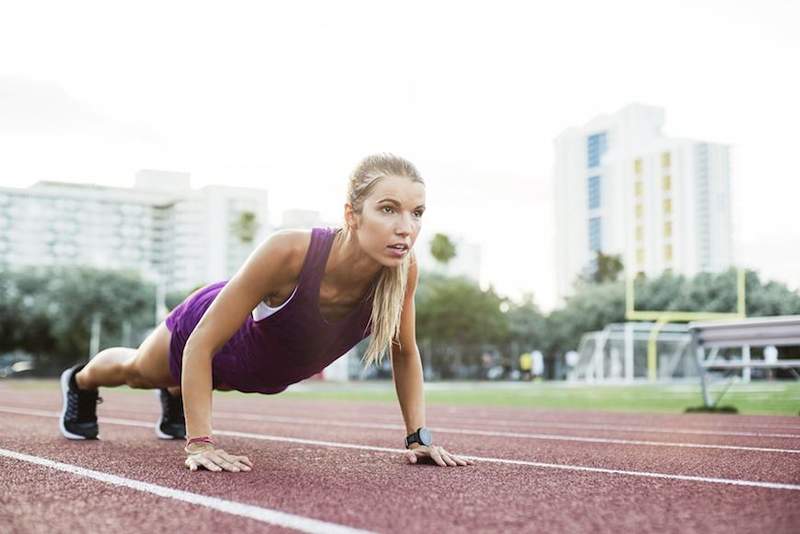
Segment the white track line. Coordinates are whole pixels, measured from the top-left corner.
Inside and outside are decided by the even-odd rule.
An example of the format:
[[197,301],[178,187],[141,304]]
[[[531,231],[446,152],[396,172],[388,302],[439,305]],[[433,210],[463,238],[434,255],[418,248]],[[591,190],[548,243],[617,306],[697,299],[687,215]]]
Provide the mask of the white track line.
[[5,449],[0,448],[0,456],[30,463],[115,485],[208,508],[234,515],[304,532],[324,534],[329,533],[354,534],[370,532],[349,527],[274,510],[184,491],[98,471]]
[[[669,428],[634,425],[618,425],[614,421],[596,422],[560,422],[541,420],[530,420],[526,418],[516,419],[498,419],[484,411],[470,412],[468,417],[451,406],[437,406],[436,412],[443,415],[437,415],[441,418],[446,418],[451,422],[458,419],[467,424],[494,424],[502,426],[526,426],[586,430],[601,430],[611,432],[630,432],[729,436],[775,438],[800,439],[800,426],[738,422],[736,425],[717,424],[707,428],[698,427],[694,428]],[[365,416],[396,421],[398,417],[396,413],[353,411],[348,414],[361,419]],[[722,430],[731,426],[738,428],[752,428],[781,429],[798,432],[793,434],[781,433],[735,430]],[[270,399],[270,402],[282,402],[286,399]],[[284,417],[294,417],[290,410],[288,414],[284,413]],[[144,405],[146,404],[134,401],[134,405]],[[343,416],[343,411],[338,411],[336,415]],[[228,414],[234,412],[215,412]],[[706,414],[687,414],[690,416]]]
[[[436,407],[439,418],[457,419],[478,424],[497,424],[505,426],[549,426],[557,428],[578,429],[599,429],[611,431],[632,432],[644,432],[722,435],[757,437],[775,437],[796,439],[800,438],[800,427],[796,426],[743,423],[736,425],[727,425],[739,428],[744,427],[793,430],[799,432],[794,434],[719,430],[727,427],[723,425],[716,425],[712,428],[671,428],[631,425],[618,425],[614,422],[579,422],[567,423],[551,421],[522,419],[514,420],[493,418],[487,414],[470,414],[466,416],[462,413],[448,411],[442,407]],[[355,417],[373,417],[397,420],[397,414],[379,413],[371,413],[354,411],[349,414]]]
[[[800,439],[800,434],[780,434],[745,432],[714,432],[644,427],[610,427],[602,425],[559,423],[548,423],[530,423],[525,426],[550,426],[558,428],[581,430],[598,430],[616,432],[631,432],[646,433],[650,432],[674,434],[709,435],[729,436],[738,437],[783,438]],[[248,420],[260,420],[276,422],[293,421],[298,417],[303,418],[303,416],[272,416],[260,414],[250,414],[234,412],[226,412],[218,411],[215,415],[225,418]],[[383,423],[369,423],[377,428],[406,428],[401,425],[394,425]],[[356,425],[360,423],[353,421],[340,421],[344,425]],[[516,422],[508,421],[511,425]],[[439,431],[446,431],[440,428]],[[326,424],[330,420],[325,420]]]
[[[431,426],[431,430],[438,433],[541,440],[636,446],[672,447],[696,449],[710,449],[757,452],[800,454],[800,449],[796,449],[691,443],[650,441],[646,440],[631,440],[574,436],[554,434],[541,434],[495,431],[472,430]],[[238,415],[230,418],[242,420],[270,422],[295,425],[300,424],[319,426],[331,426],[349,428],[358,428],[405,431],[404,425],[325,420],[297,417],[293,418],[273,416],[251,415]],[[0,412],[4,411],[26,415],[42,415],[25,410],[0,407]],[[125,419],[100,418],[105,421],[130,421]],[[60,415],[53,412],[42,412],[52,415]]]
[[[650,472],[620,470],[563,464],[555,464],[518,460],[462,455],[458,455],[479,462],[484,461],[488,462],[513,465],[520,465],[574,471],[579,471],[642,477],[744,486],[771,489],[780,489],[800,491],[800,484],[779,483],[718,478]],[[371,451],[395,454],[402,454],[406,450],[383,447],[280,436],[223,430],[216,430],[214,434],[219,435],[269,441],[303,444],[317,446]],[[139,421],[104,417],[99,419],[100,423],[105,423],[136,427],[151,428],[152,424]],[[58,417],[58,412],[46,412],[37,410],[25,411],[0,408],[0,411],[49,417]]]

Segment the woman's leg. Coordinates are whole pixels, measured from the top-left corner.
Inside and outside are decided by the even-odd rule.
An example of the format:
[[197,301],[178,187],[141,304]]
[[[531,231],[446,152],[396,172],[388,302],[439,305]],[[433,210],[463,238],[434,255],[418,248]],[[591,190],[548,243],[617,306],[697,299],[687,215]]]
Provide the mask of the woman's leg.
[[180,385],[176,384],[169,371],[169,346],[171,334],[163,321],[142,343],[138,349],[118,347],[106,349],[97,354],[75,377],[79,389],[86,390],[124,385],[134,388],[143,389],[168,388],[171,394],[176,395],[180,394]]

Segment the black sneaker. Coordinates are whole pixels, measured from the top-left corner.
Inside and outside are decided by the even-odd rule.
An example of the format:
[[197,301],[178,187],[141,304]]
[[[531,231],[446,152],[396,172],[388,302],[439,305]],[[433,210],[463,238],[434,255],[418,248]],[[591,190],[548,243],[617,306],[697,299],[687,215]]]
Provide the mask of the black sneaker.
[[75,375],[87,364],[80,364],[67,369],[62,373],[60,383],[61,383],[63,406],[60,421],[60,431],[66,438],[75,440],[86,439],[98,439],[98,427],[96,413],[97,404],[102,403],[102,399],[98,394],[98,390],[79,390],[75,381]]
[[162,416],[156,424],[155,429],[156,434],[159,439],[185,439],[186,434],[185,421],[182,399],[181,395],[175,396],[171,395],[167,389],[160,389],[158,393],[160,398],[162,409]]

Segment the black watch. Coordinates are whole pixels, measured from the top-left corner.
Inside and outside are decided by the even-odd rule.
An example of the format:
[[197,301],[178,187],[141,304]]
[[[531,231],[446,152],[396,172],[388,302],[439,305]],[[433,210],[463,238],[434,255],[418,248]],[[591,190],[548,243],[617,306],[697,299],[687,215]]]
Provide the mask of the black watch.
[[418,443],[421,445],[427,446],[431,445],[432,441],[432,435],[429,429],[425,427],[421,427],[413,433],[408,435],[405,439],[405,445],[407,449],[413,443]]

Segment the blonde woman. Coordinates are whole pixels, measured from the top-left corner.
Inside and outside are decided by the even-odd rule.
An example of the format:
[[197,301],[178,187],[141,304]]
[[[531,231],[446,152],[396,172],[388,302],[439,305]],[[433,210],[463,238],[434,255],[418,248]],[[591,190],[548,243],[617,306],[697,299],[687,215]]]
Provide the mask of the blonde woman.
[[395,386],[406,427],[406,459],[412,464],[423,458],[442,466],[462,466],[474,463],[434,445],[425,424],[422,366],[415,338],[414,295],[418,278],[412,248],[418,236],[425,207],[425,185],[416,168],[408,161],[387,153],[364,158],[350,177],[342,229],[316,228],[310,231],[283,231],[273,234],[255,250],[234,277],[199,289],[173,310],[138,349],[112,348],[102,351],[87,363],[64,370],[61,379],[64,406],[60,423],[61,434],[70,439],[96,439],[98,432],[96,413],[99,387],[123,386],[160,389],[162,415],[155,432],[162,439],[187,439],[185,465],[192,471],[203,468],[213,471],[249,471],[253,464],[246,456],[233,455],[216,446],[211,434],[212,389],[275,394],[320,371],[371,333],[365,364],[379,363],[386,351],[390,350]]

